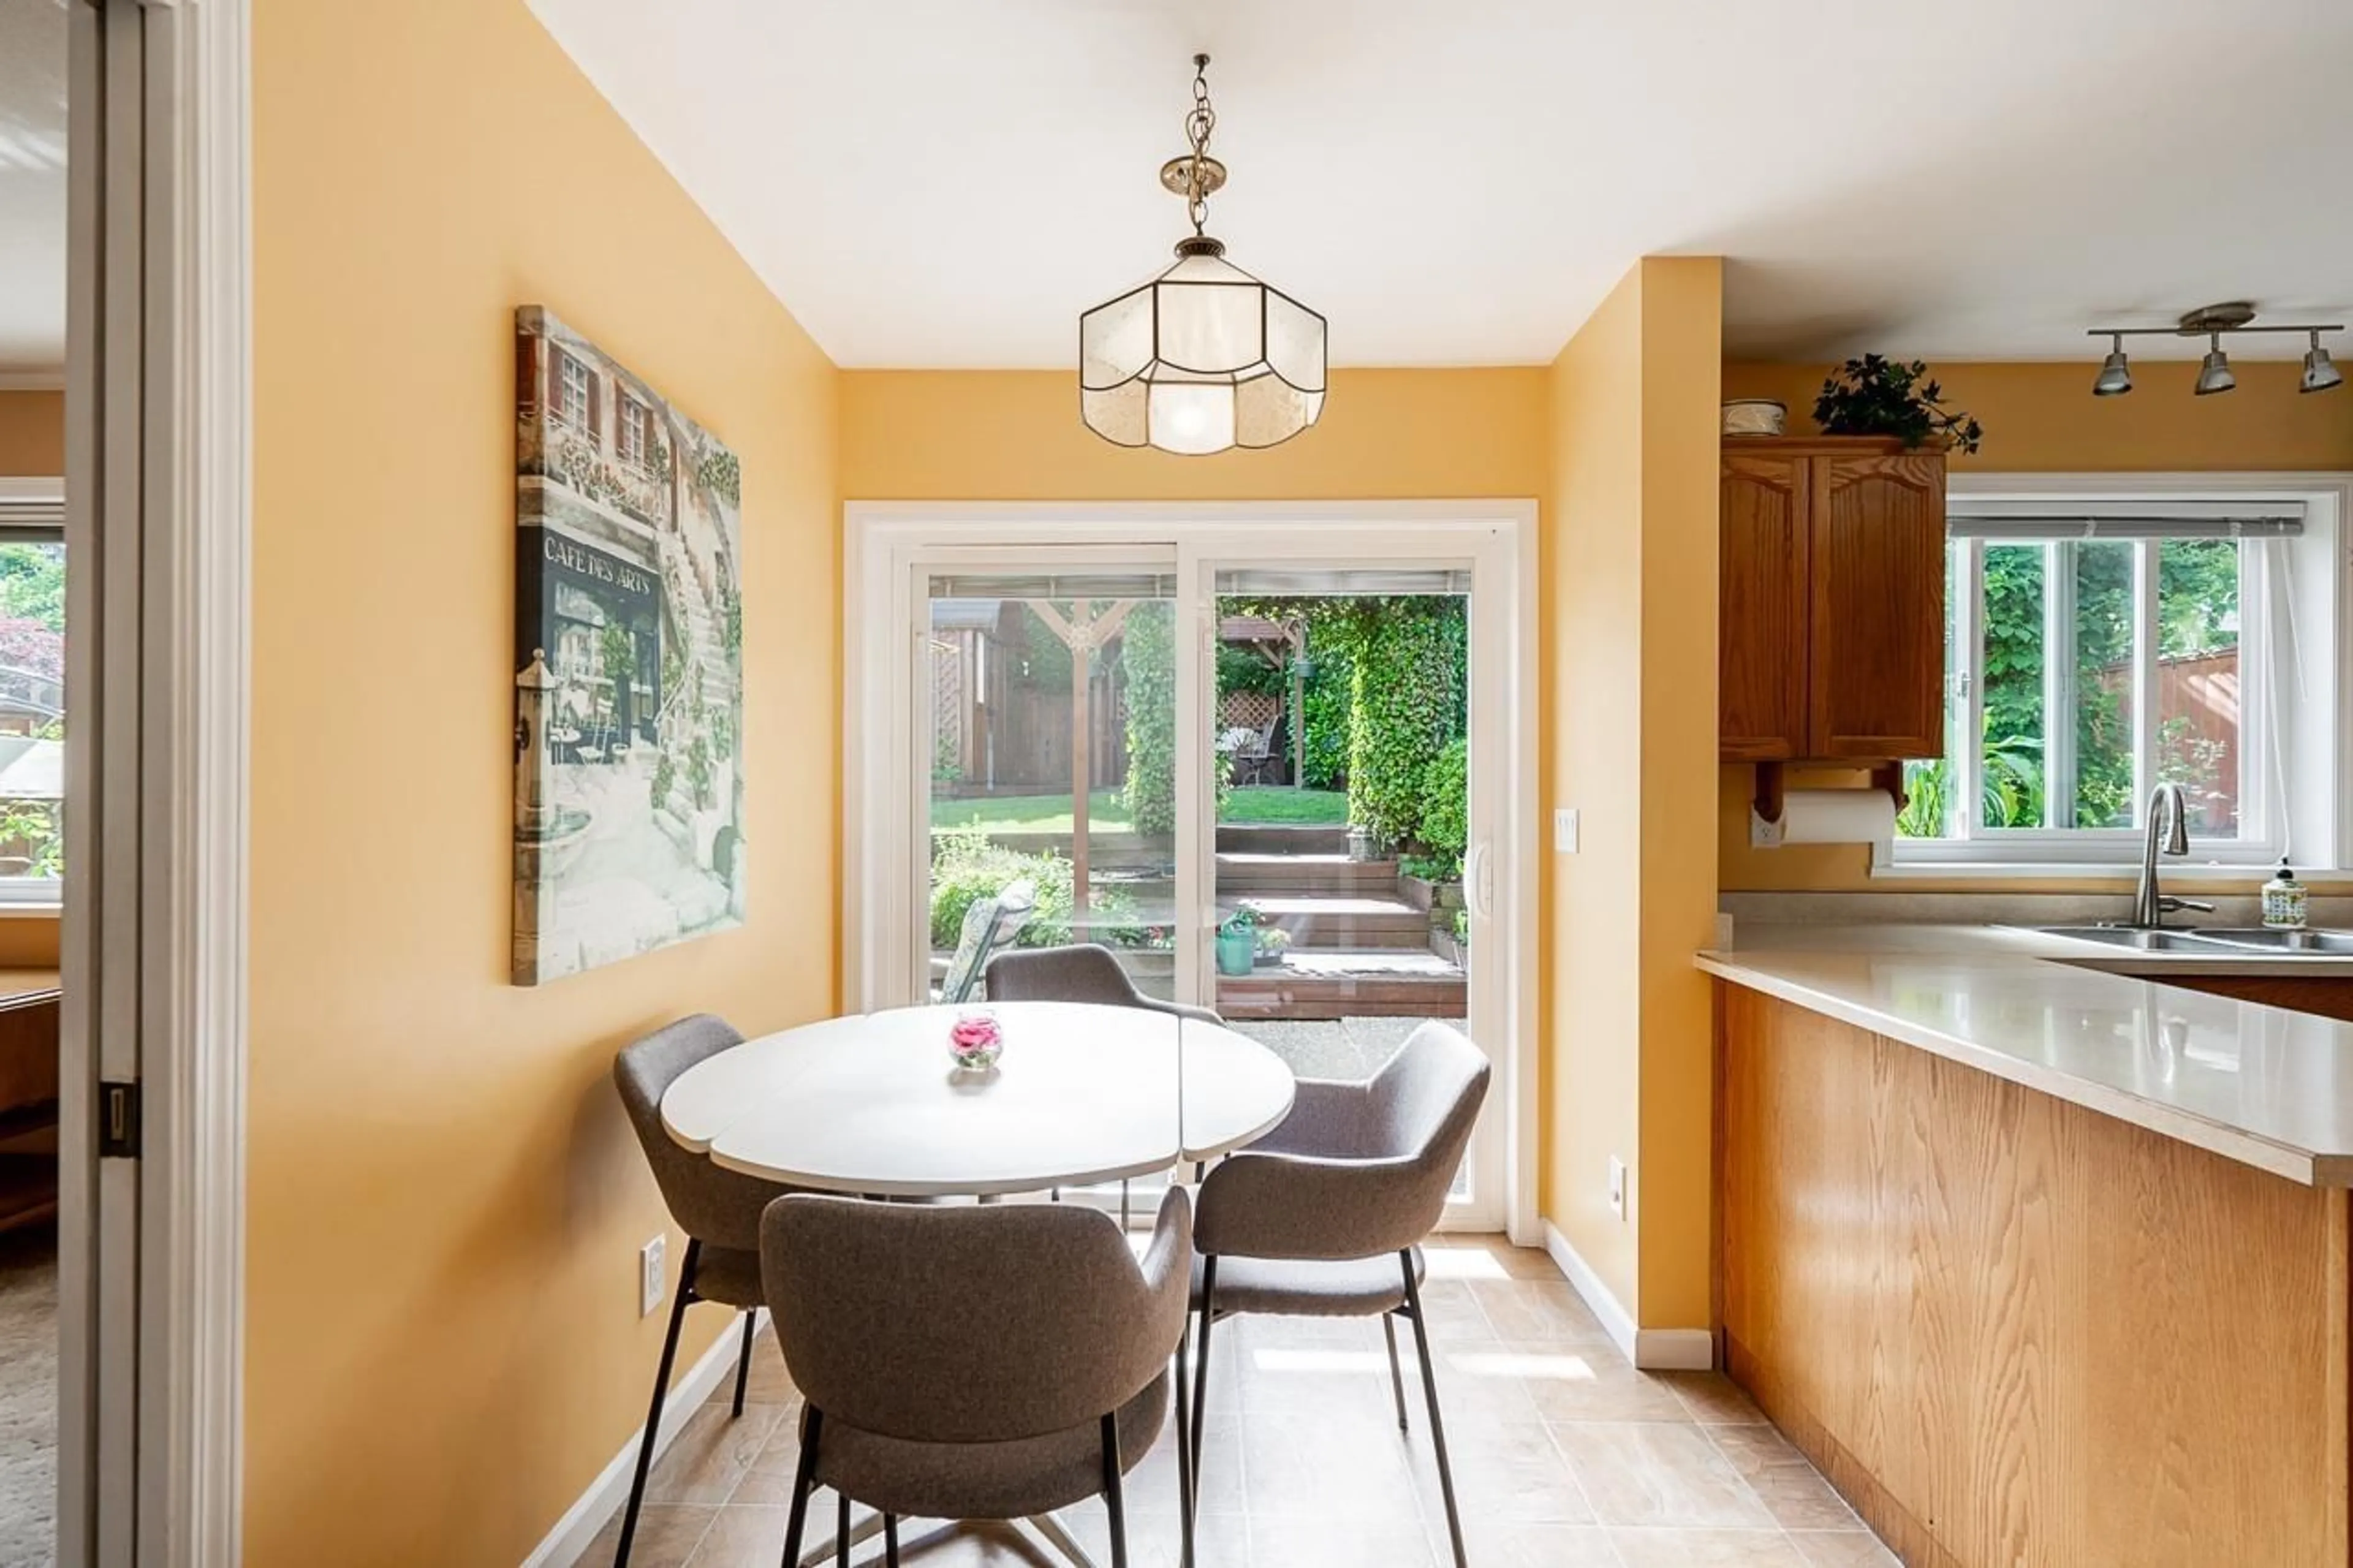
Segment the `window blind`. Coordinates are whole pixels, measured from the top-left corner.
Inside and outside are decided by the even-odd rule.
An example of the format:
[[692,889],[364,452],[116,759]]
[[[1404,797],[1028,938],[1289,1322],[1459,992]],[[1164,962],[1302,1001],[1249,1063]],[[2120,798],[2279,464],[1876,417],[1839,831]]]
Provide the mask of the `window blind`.
[[1261,569],[1219,572],[1215,581],[1217,595],[1253,597],[1395,596],[1468,595],[1472,590],[1472,572],[1462,569]]
[[1077,570],[1055,574],[934,574],[928,580],[928,596],[933,599],[981,600],[995,601],[1037,599],[1059,601],[1119,599],[1174,599],[1177,582],[1173,573]]
[[61,536],[65,521],[62,499],[54,496],[41,497],[0,494],[0,542],[53,542]]
[[2294,538],[2305,532],[2305,509],[2301,502],[2274,501],[2088,502],[2061,505],[2046,500],[2005,502],[1994,498],[1969,498],[1949,505],[1947,530],[1952,538],[2018,542],[2056,540],[2238,539]]

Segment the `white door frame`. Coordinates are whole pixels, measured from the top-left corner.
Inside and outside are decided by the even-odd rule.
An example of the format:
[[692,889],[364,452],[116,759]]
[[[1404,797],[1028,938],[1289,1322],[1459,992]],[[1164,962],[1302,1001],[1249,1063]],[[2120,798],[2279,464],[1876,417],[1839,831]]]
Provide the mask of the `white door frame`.
[[[250,436],[248,0],[77,0],[71,20],[67,498],[69,612],[69,848],[62,939],[59,1562],[114,1568],[234,1568],[240,1559]],[[99,1159],[97,1090],[101,1079],[134,1084],[141,1107],[135,1154]]]
[[[1488,780],[1489,853],[1496,890],[1486,946],[1507,1005],[1505,1039],[1483,1042],[1498,1060],[1501,1100],[1491,1122],[1503,1134],[1505,1230],[1517,1244],[1540,1245],[1536,1201],[1536,991],[1539,826],[1535,502],[1518,499],[1384,502],[1143,502],[1139,503],[850,502],[844,507],[844,771],[841,985],[845,1006],[859,1011],[892,995],[913,916],[913,874],[893,783],[911,777],[908,727],[900,721],[913,674],[903,594],[913,563],[923,552],[965,546],[1178,544],[1181,563],[1212,562],[1246,542],[1251,554],[1356,562],[1369,531],[1409,529],[1421,542],[1420,554],[1474,555],[1483,541],[1505,567],[1508,587],[1485,616],[1494,645],[1473,653],[1502,670],[1502,697],[1514,717],[1502,777]],[[1195,711],[1206,699],[1179,691],[1180,711]],[[1180,810],[1189,792],[1180,773]]]

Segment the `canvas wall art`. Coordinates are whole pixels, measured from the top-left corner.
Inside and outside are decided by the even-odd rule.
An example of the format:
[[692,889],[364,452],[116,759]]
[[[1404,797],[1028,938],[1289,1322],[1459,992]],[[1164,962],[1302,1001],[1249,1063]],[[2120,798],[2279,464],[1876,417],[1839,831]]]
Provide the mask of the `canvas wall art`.
[[517,311],[517,529],[512,980],[533,985],[742,923],[744,912],[740,529],[741,470],[734,454],[643,381],[541,307]]

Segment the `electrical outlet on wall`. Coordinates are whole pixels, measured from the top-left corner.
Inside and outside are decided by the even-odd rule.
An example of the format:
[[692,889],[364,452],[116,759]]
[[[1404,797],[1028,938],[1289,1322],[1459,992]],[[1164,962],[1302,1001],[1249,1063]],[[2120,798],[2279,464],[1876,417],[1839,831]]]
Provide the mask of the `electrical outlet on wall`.
[[658,1310],[665,1298],[667,1285],[666,1264],[667,1235],[657,1235],[640,1248],[640,1316],[649,1316]]
[[1608,1161],[1608,1202],[1612,1214],[1622,1220],[1627,1216],[1627,1166],[1622,1160],[1613,1155]]

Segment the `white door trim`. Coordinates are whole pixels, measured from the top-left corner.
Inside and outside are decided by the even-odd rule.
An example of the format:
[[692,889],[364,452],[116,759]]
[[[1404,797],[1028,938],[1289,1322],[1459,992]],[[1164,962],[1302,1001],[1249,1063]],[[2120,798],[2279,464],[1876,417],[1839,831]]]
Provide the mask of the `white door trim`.
[[[108,1163],[104,1190],[135,1193],[137,1267],[134,1422],[129,1431],[69,1413],[101,1348],[69,1319],[98,1303],[61,1286],[61,1561],[114,1560],[126,1535],[140,1568],[233,1568],[241,1558],[250,443],[249,0],[84,0],[76,5],[72,330],[68,371],[69,527],[84,567],[79,605],[111,608],[74,658],[87,699],[69,732],[84,800],[98,779],[133,769],[122,837],[79,836],[69,869],[63,942],[69,1067],[138,1078],[143,1111],[139,1158]],[[63,1136],[70,1231],[77,1185],[87,1221],[95,1123],[88,1083],[69,1070]],[[112,223],[136,224],[136,275],[119,272],[103,304],[94,263]],[[95,91],[103,50],[136,32],[139,70],[112,74],[113,98]],[[118,176],[136,170],[139,195],[100,203],[95,137]],[[136,1493],[93,1505],[92,1480],[132,1477]],[[118,1511],[91,1535],[92,1506]],[[100,545],[132,556],[109,571]],[[99,1280],[111,1301],[123,1284]]]
[[908,768],[899,696],[909,689],[913,651],[902,636],[906,562],[915,551],[968,544],[1165,543],[1174,538],[1215,553],[1219,539],[1283,537],[1299,554],[1327,552],[1352,531],[1409,524],[1430,535],[1477,536],[1500,537],[1514,566],[1504,627],[1508,701],[1514,714],[1493,852],[1511,871],[1493,924],[1504,934],[1503,977],[1511,1003],[1508,1038],[1501,1044],[1499,1086],[1506,1100],[1493,1119],[1505,1136],[1505,1226],[1519,1245],[1543,1244],[1537,1211],[1536,912],[1543,838],[1539,833],[1536,502],[1527,499],[1366,502],[848,502],[844,508],[842,996],[845,1008],[860,1011],[887,990],[874,932],[909,927],[908,882],[888,841],[896,814],[887,783]]

